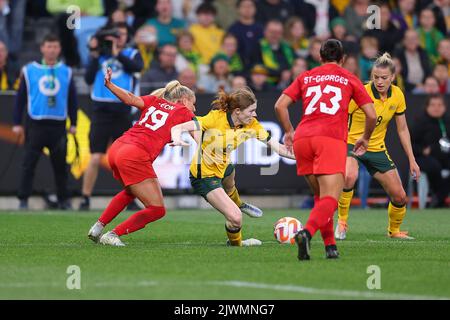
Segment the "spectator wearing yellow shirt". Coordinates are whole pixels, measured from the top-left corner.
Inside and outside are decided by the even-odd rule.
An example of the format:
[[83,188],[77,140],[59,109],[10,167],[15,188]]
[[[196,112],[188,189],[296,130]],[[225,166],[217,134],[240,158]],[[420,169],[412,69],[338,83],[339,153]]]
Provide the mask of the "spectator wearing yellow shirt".
[[151,64],[155,57],[156,50],[158,45],[157,31],[155,27],[151,25],[144,25],[138,29],[134,37],[135,44],[141,55],[143,62],[143,68],[141,71],[142,76],[149,68]]
[[192,25],[189,30],[192,34],[194,38],[194,50],[200,54],[202,63],[205,64],[209,64],[213,56],[217,54],[221,47],[223,37],[226,32],[215,25],[215,18],[217,13],[215,7],[208,3],[203,3],[197,8],[196,12],[198,20],[198,23]]
[[8,60],[8,50],[5,44],[0,40],[0,91],[13,90],[17,90],[19,83],[19,70],[12,64]]
[[441,40],[438,45],[438,52],[439,56],[437,62],[438,63],[443,64],[447,64],[449,71],[449,78],[450,76],[450,37],[449,39],[448,37]]

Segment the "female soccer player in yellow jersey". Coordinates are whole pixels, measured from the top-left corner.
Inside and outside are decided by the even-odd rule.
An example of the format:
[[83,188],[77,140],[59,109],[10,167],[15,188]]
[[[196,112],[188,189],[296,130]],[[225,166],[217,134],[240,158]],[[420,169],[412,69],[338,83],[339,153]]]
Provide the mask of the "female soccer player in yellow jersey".
[[206,115],[202,117],[196,117],[194,121],[183,123],[172,128],[172,145],[187,145],[187,143],[181,140],[181,133],[185,131],[196,132],[201,132],[201,137],[197,154],[193,158],[190,168],[190,179],[195,193],[202,196],[216,209],[225,216],[226,221],[225,226],[230,245],[235,246],[261,245],[260,241],[256,239],[242,240],[241,228],[242,224],[242,212],[254,217],[262,216],[262,211],[254,206],[242,202],[235,186],[235,170],[230,161],[231,152],[248,139],[255,138],[265,143],[282,156],[295,159],[294,155],[278,142],[271,138],[269,133],[263,128],[256,118],[257,101],[253,92],[248,88],[243,88],[228,94],[220,92],[217,99],[213,102],[213,109]]
[[370,173],[382,186],[390,198],[388,209],[388,236],[392,238],[411,239],[406,232],[399,230],[406,213],[406,195],[396,167],[389,155],[384,140],[389,122],[394,118],[396,123],[398,136],[409,161],[410,174],[417,180],[420,175],[420,170],[415,160],[413,153],[405,115],[406,105],[404,96],[400,88],[392,84],[395,76],[395,66],[389,54],[385,53],[375,61],[372,71],[371,81],[364,86],[372,98],[377,116],[377,122],[376,127],[370,139],[367,151],[363,156],[357,156],[352,153],[353,146],[364,130],[364,114],[352,101],[349,106],[349,120],[348,151],[344,189],[339,199],[338,216],[338,224],[335,231],[335,239],[345,240],[348,227],[347,220],[355,183],[358,177],[359,162],[364,164]]

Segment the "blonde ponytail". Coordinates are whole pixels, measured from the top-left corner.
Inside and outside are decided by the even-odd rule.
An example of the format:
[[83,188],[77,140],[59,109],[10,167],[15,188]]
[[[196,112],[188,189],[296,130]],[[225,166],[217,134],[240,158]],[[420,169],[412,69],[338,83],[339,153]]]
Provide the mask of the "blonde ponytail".
[[186,96],[190,97],[194,97],[195,95],[193,91],[187,87],[180,84],[180,82],[176,80],[173,80],[166,84],[165,88],[160,88],[155,90],[150,94],[159,98],[162,98],[170,102],[176,102],[180,100],[182,98]]
[[395,65],[390,54],[386,52],[385,53],[378,57],[374,63],[374,67],[383,68],[389,68],[393,75],[395,72]]

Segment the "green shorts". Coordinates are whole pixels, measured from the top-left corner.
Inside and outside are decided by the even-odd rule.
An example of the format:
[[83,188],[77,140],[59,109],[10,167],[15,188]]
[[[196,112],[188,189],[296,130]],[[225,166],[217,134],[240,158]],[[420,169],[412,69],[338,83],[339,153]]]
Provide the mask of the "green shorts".
[[206,200],[206,195],[215,189],[219,188],[223,188],[222,181],[227,177],[232,174],[234,170],[234,165],[230,163],[227,167],[223,178],[214,177],[198,178],[193,177],[191,173],[189,175],[190,181],[194,191],[194,193],[201,196]]
[[355,158],[358,162],[363,164],[367,169],[371,176],[378,172],[383,173],[396,168],[394,163],[388,154],[387,150],[378,152],[372,152],[368,151],[363,155],[359,157],[354,155],[352,151],[354,146],[355,145],[348,144],[348,151],[347,156]]

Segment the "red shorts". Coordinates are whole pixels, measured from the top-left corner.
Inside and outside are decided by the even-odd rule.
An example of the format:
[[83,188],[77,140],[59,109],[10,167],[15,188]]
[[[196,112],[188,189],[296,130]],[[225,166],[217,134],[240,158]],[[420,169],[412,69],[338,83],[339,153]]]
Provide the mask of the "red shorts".
[[120,181],[124,187],[138,183],[149,178],[158,178],[152,166],[152,162],[148,153],[141,148],[135,145],[122,142],[116,140],[112,145],[108,152],[108,158],[113,174],[114,178]]
[[312,137],[302,137],[295,140],[293,146],[297,164],[297,175],[309,175],[332,174],[341,173],[345,176],[347,152],[347,145],[345,141],[325,136],[316,136]]

